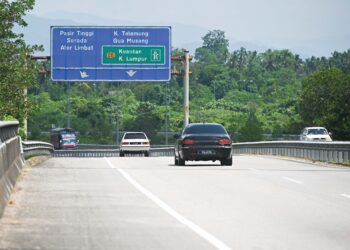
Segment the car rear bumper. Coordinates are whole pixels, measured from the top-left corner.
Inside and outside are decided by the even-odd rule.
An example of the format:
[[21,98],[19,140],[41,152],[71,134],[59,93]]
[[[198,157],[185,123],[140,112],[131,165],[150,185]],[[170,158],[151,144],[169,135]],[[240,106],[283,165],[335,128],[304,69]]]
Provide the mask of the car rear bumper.
[[77,145],[75,144],[64,144],[62,147],[62,148],[67,149],[72,149],[77,147]]
[[207,146],[199,147],[192,147],[188,146],[190,147],[182,147],[180,153],[182,159],[187,160],[219,160],[228,159],[232,157],[232,146],[226,146],[206,147]]
[[120,147],[120,151],[125,152],[135,153],[142,152],[149,152],[150,148],[150,146],[139,146],[141,145],[135,146],[131,145],[129,146],[124,146]]

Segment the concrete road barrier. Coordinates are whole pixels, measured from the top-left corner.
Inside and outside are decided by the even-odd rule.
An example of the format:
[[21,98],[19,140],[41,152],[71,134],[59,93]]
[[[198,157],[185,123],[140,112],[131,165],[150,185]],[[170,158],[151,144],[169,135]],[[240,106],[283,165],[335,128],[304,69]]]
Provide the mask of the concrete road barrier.
[[24,159],[21,153],[21,139],[18,135],[18,130],[19,122],[2,122],[1,120],[0,125],[0,218],[3,213],[8,201],[10,197],[11,192],[15,185],[17,179],[24,165]]

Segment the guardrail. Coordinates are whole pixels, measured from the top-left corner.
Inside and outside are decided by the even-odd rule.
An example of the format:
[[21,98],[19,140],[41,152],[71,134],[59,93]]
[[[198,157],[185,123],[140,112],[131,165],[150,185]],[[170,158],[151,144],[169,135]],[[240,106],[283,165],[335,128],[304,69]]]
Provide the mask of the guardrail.
[[[234,155],[245,154],[270,155],[307,159],[317,161],[329,162],[346,164],[350,164],[350,142],[314,142],[292,141],[270,141],[268,142],[258,142],[236,143],[232,144]],[[55,150],[52,155],[55,157],[119,157],[119,149],[115,148],[116,149],[91,149],[59,150]],[[154,147],[150,149],[150,157],[167,156],[174,156],[174,146],[161,146],[154,148]],[[139,155],[125,155],[128,156],[141,156]],[[110,145],[106,148],[114,146]]]
[[[119,157],[119,149],[84,149],[86,150],[78,149],[73,149],[69,150],[56,150],[52,153],[53,157]],[[150,156],[152,157],[173,156],[174,154],[174,147],[170,146],[166,146],[168,147],[151,148],[150,151]],[[142,154],[125,154],[125,156],[142,156]]]
[[270,142],[260,142],[238,143],[233,143],[233,151],[234,155],[243,154],[273,155],[280,156],[286,156],[290,157],[307,159],[317,161],[330,162],[335,163],[350,164],[350,142],[315,142],[293,141],[272,141]]
[[16,121],[0,121],[0,143],[5,142],[11,138],[16,137],[18,134],[18,129],[19,123]]
[[[350,142],[316,142],[294,141],[270,141],[266,142],[258,142],[236,143],[232,144],[234,155],[245,154],[270,155],[283,156],[313,160],[318,161],[338,163],[346,164],[350,164]],[[114,145],[79,145],[79,149],[65,150],[53,150],[52,145],[48,143],[38,142],[23,142],[23,149],[25,157],[36,155],[51,155],[54,157],[119,157],[119,149]],[[173,156],[174,154],[174,147],[170,145],[154,145],[150,150],[150,157]],[[130,155],[125,156],[141,156],[139,155]]]
[[[110,149],[112,150],[119,149],[119,145],[103,144],[78,144],[77,148],[78,150],[95,149],[99,150],[104,149]],[[173,145],[151,145],[151,148],[157,149],[160,148],[167,148],[172,147],[173,149]]]
[[22,144],[23,149],[23,153],[25,158],[26,159],[33,156],[46,155],[52,155],[53,151],[54,153],[53,145],[49,143],[37,141],[23,141]]

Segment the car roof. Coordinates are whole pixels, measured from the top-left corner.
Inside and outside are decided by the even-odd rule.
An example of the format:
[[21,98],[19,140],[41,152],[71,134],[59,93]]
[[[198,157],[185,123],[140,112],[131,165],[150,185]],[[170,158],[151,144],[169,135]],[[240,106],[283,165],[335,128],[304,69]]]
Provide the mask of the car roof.
[[325,127],[305,127],[305,129],[325,129]]
[[145,132],[136,132],[138,131],[134,132],[128,131],[129,132],[125,132],[124,134],[131,133],[141,133],[145,134]]
[[204,125],[215,125],[224,126],[222,124],[216,123],[211,123],[203,122],[201,123],[191,123],[186,126],[190,127],[188,126]]

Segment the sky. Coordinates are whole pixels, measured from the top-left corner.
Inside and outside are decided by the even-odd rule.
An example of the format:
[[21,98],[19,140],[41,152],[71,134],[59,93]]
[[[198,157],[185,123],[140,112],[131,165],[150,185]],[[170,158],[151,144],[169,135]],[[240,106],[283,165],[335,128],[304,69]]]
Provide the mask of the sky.
[[304,51],[313,50],[328,57],[334,50],[343,51],[350,48],[350,0],[344,0],[225,0],[178,0],[174,1],[164,0],[129,0],[125,1],[117,0],[36,0],[35,9],[29,13],[41,17],[47,17],[59,13],[73,13],[86,14],[108,19],[118,20],[121,24],[125,21],[131,21],[138,25],[160,24],[175,23],[196,26],[208,30],[218,29],[225,31],[226,36],[231,40],[262,44],[268,47],[298,49],[298,47]]

